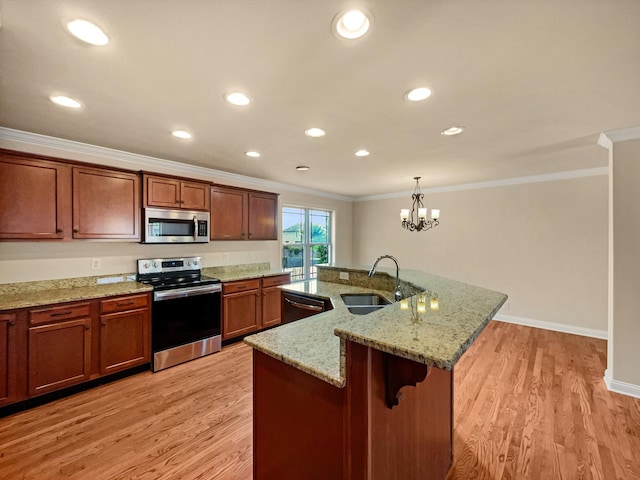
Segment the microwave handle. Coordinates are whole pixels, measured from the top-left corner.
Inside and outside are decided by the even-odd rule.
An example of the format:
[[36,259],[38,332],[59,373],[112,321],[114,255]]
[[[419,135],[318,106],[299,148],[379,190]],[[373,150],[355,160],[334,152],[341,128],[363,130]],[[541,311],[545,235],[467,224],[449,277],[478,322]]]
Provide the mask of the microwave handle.
[[194,226],[194,232],[193,237],[194,241],[197,241],[198,231],[198,221],[196,216],[194,214],[193,218]]

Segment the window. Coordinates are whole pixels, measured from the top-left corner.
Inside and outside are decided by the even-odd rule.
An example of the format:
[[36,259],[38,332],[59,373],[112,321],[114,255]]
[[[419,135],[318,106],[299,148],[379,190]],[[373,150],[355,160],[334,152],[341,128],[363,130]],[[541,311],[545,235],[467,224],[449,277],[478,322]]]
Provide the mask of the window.
[[284,206],[282,212],[282,220],[283,230],[282,234],[283,250],[283,270],[291,272],[292,281],[296,281],[316,278],[317,272],[315,265],[330,262],[332,257],[331,233],[332,215],[329,211]]

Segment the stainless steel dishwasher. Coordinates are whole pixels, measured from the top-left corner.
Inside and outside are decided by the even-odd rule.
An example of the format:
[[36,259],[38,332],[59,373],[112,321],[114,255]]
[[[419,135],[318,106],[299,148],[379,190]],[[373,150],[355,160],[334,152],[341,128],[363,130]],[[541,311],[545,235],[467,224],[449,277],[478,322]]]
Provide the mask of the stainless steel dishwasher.
[[325,298],[297,293],[282,291],[282,323],[288,323],[329,310],[334,309],[330,300]]

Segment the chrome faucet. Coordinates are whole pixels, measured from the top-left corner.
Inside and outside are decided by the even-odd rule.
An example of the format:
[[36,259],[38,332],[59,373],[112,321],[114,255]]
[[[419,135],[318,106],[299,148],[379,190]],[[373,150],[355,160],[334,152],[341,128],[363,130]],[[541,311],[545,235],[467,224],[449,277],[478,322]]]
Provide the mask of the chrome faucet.
[[399,275],[399,266],[398,262],[396,258],[390,255],[380,255],[376,260],[368,273],[369,278],[375,275],[376,268],[380,260],[384,258],[388,258],[394,261],[396,265],[396,289],[394,294],[395,302],[400,301],[403,297],[400,286]]

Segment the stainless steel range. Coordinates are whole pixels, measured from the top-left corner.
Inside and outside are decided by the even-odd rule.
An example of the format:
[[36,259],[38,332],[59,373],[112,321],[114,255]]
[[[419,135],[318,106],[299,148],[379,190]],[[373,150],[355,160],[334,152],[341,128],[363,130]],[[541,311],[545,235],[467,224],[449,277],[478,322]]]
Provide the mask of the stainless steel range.
[[221,294],[222,288],[220,280],[201,275],[201,257],[182,257],[178,258],[152,259],[139,259],[137,280],[153,287],[152,322],[152,367],[154,372],[203,356],[220,351],[221,347]]

